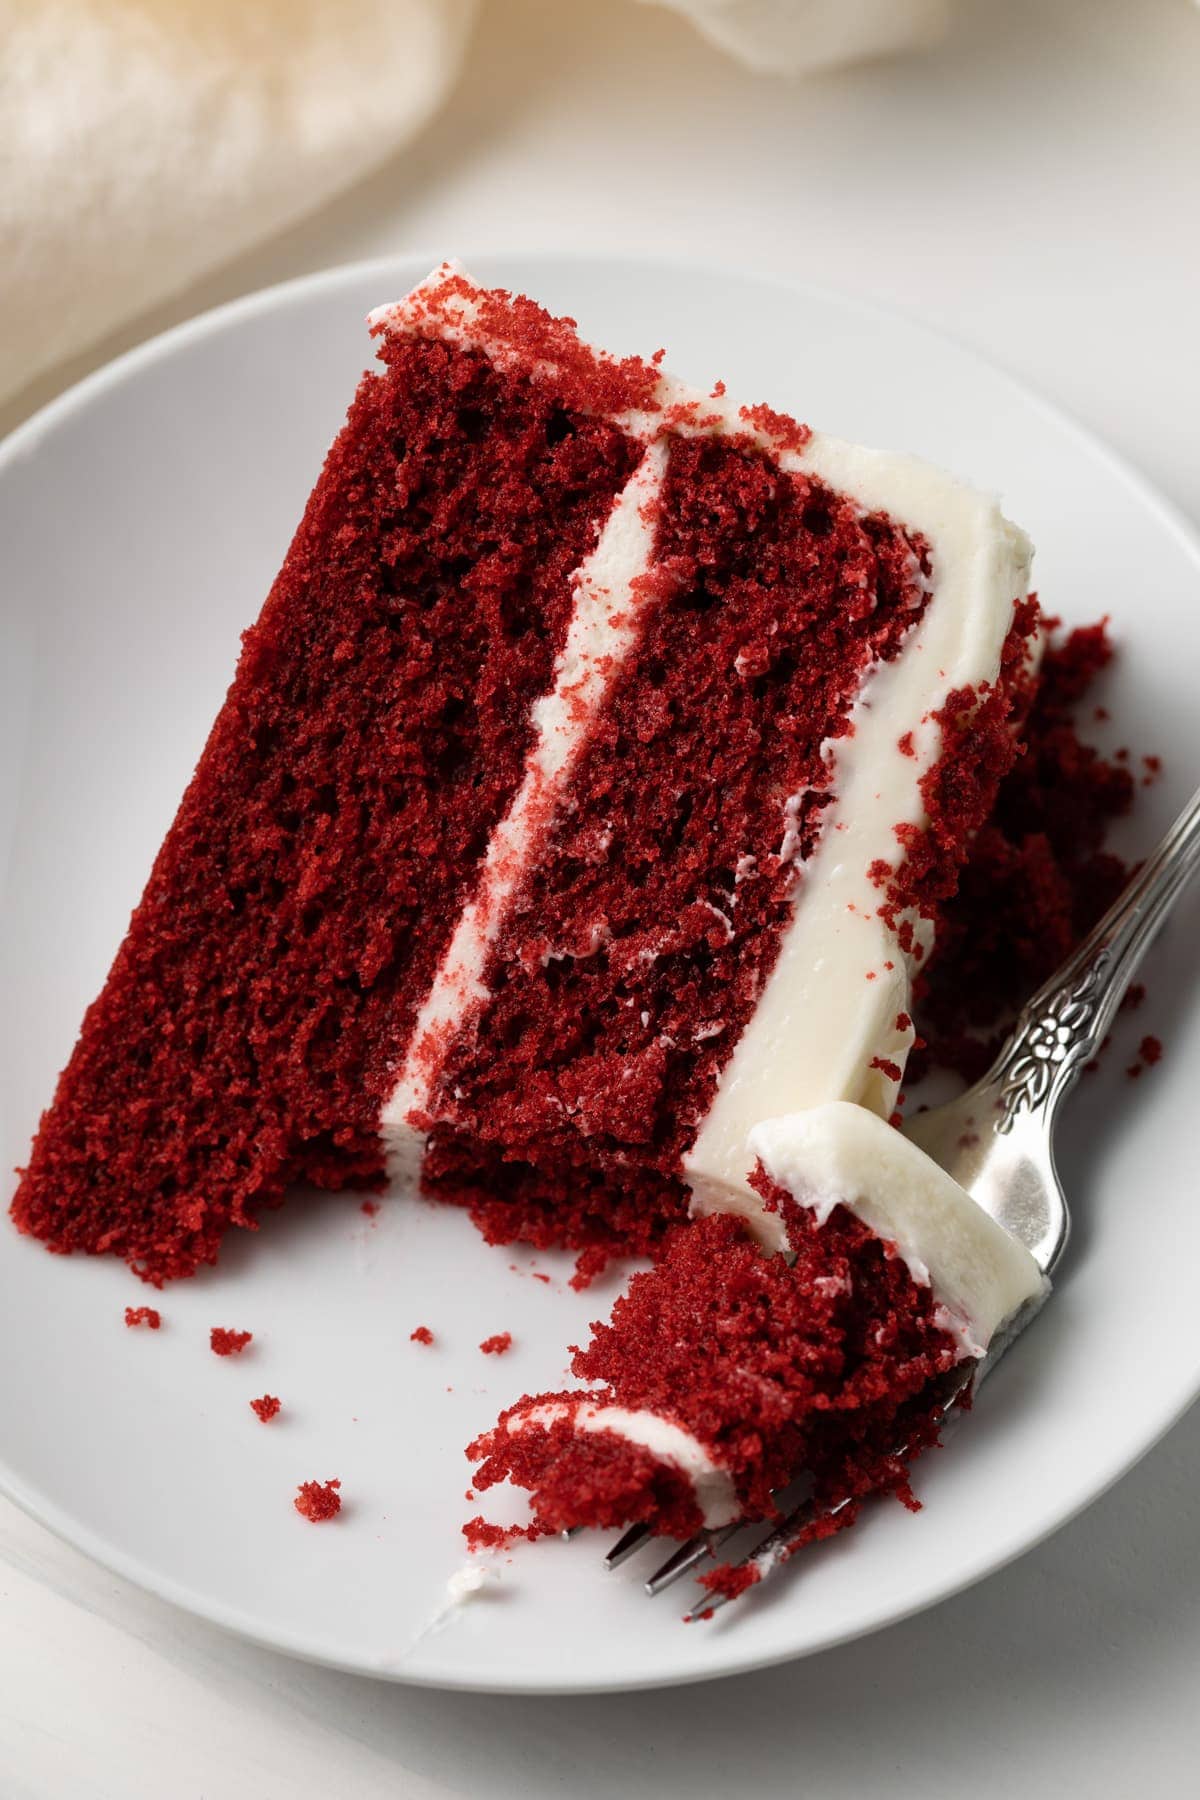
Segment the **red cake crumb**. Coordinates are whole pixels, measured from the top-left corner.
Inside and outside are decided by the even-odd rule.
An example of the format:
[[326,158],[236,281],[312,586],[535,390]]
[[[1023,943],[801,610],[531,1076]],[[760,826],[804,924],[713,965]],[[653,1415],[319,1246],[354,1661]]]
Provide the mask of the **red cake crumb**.
[[811,428],[795,419],[764,404],[739,407],[739,415],[746,423],[771,437],[781,450],[799,452],[807,445],[812,436]]
[[281,1402],[279,1398],[265,1393],[261,1398],[252,1399],[248,1404],[262,1422],[269,1422],[277,1416],[281,1409]]
[[144,1325],[152,1330],[159,1330],[162,1322],[160,1312],[152,1307],[146,1306],[131,1307],[127,1306],[124,1313],[125,1326],[131,1328]]
[[488,1337],[480,1343],[479,1348],[483,1353],[499,1355],[506,1353],[512,1347],[513,1339],[511,1332],[506,1331]]
[[1132,1012],[1137,1010],[1144,1002],[1146,995],[1146,986],[1142,983],[1133,983],[1127,990],[1122,1000],[1120,1010]]
[[426,1325],[420,1325],[410,1333],[410,1340],[426,1346],[434,1344],[434,1333]]
[[293,1502],[295,1508],[304,1518],[314,1523],[327,1521],[335,1517],[341,1510],[342,1502],[339,1492],[342,1483],[337,1479],[330,1479],[323,1484],[315,1480],[303,1482],[300,1486]]
[[898,1064],[891,1060],[880,1056],[876,1056],[871,1059],[870,1067],[880,1070],[890,1081],[897,1082],[901,1080],[903,1071]]
[[1126,1070],[1127,1076],[1132,1079],[1138,1079],[1146,1069],[1155,1065],[1162,1059],[1163,1047],[1160,1039],[1152,1034],[1143,1037],[1138,1047],[1137,1058]]
[[1145,772],[1142,781],[1143,786],[1151,786],[1161,773],[1162,769],[1162,760],[1158,755],[1143,755],[1142,761]]
[[548,1533],[535,1526],[518,1525],[505,1527],[494,1524],[478,1516],[463,1524],[462,1531],[471,1552],[504,1549],[523,1539],[532,1540]]
[[[697,1576],[698,1583],[712,1594],[719,1594],[731,1600],[739,1597],[762,1579],[762,1572],[752,1561],[741,1565],[725,1563]],[[709,1612],[701,1611],[691,1616],[703,1620],[711,1616]]]
[[370,1218],[374,1218],[380,1210],[379,1204],[376,1200],[367,1199],[362,1202],[360,1210],[363,1214]]
[[543,1272],[533,1271],[533,1279],[548,1285],[551,1283],[551,1277]]
[[210,1332],[210,1346],[214,1354],[224,1357],[241,1354],[253,1339],[253,1333],[249,1331],[241,1331],[228,1328],[213,1327]]
[[911,730],[904,733],[898,741],[898,747],[901,753],[907,757],[916,758],[916,752],[913,733]]

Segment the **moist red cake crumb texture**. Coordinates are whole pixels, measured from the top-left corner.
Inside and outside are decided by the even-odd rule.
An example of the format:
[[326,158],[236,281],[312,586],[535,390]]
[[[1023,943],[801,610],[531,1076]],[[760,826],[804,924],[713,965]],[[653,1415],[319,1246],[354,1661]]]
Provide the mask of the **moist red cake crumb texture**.
[[127,1306],[124,1313],[124,1324],[129,1328],[144,1326],[153,1330],[159,1330],[162,1322],[160,1312],[152,1307],[146,1306],[131,1307]]
[[341,1486],[340,1480],[332,1479],[323,1483],[313,1480],[302,1483],[293,1501],[295,1509],[310,1522],[325,1522],[335,1517],[341,1511],[342,1501],[339,1491]]
[[434,1344],[434,1333],[426,1325],[420,1325],[410,1333],[410,1340],[426,1346]]
[[[755,1184],[785,1220],[796,1263],[765,1255],[732,1215],[705,1218],[671,1232],[655,1269],[635,1275],[608,1323],[594,1323],[590,1344],[573,1356],[572,1371],[590,1389],[525,1398],[467,1452],[479,1465],[472,1483],[479,1492],[505,1478],[530,1491],[534,1532],[552,1532],[574,1525],[614,1526],[645,1519],[667,1535],[688,1535],[702,1524],[690,1481],[642,1448],[606,1431],[577,1432],[571,1418],[577,1403],[644,1409],[670,1419],[696,1436],[732,1477],[746,1517],[774,1516],[773,1490],[788,1484],[800,1467],[810,1471],[818,1499],[830,1503],[888,1489],[915,1506],[897,1443],[910,1443],[910,1456],[934,1438],[938,1413],[929,1389],[956,1364],[957,1344],[937,1323],[930,1289],[914,1282],[905,1264],[841,1207],[823,1227],[759,1174]],[[564,1417],[538,1414],[559,1405]]]
[[513,1340],[512,1333],[508,1331],[490,1336],[480,1343],[479,1348],[484,1354],[500,1355],[506,1353],[512,1346]]
[[365,377],[262,614],[246,637],[236,677],[101,995],[89,1011],[13,1202],[15,1221],[59,1251],[118,1252],[154,1284],[212,1261],[227,1227],[250,1226],[298,1180],[333,1188],[380,1185],[384,1171],[376,1123],[395,1061],[466,894],[480,852],[523,776],[532,701],[547,687],[572,604],[571,579],[641,452],[590,404],[635,404],[655,377],[646,365],[601,363],[530,303],[494,304],[495,321],[530,346],[548,336],[570,366],[557,385],[502,371],[480,353],[430,339],[387,337],[383,373]]
[[251,1408],[262,1422],[267,1423],[274,1419],[281,1410],[281,1402],[278,1397],[267,1394],[248,1402]]
[[252,1340],[253,1332],[235,1330],[227,1328],[212,1328],[210,1332],[210,1347],[216,1355],[224,1357],[241,1354]]

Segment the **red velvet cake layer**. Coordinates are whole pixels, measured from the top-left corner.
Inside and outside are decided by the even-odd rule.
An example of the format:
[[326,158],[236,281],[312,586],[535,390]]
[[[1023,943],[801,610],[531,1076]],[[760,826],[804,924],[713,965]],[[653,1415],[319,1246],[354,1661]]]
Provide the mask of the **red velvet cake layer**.
[[785,1218],[796,1262],[764,1254],[737,1218],[720,1214],[673,1231],[654,1270],[636,1275],[606,1324],[593,1324],[591,1344],[574,1355],[573,1373],[596,1388],[523,1400],[468,1452],[482,1463],[473,1480],[478,1491],[506,1478],[530,1491],[535,1531],[650,1521],[658,1533],[685,1536],[703,1523],[687,1481],[642,1448],[604,1431],[579,1434],[566,1419],[509,1430],[509,1419],[560,1399],[653,1412],[690,1432],[732,1477],[745,1517],[770,1517],[773,1493],[806,1470],[821,1503],[834,1503],[888,1486],[910,1500],[901,1447],[921,1448],[935,1412],[928,1385],[954,1368],[959,1347],[935,1320],[934,1298],[860,1221],[839,1206],[824,1226],[759,1176],[755,1183]]
[[926,549],[884,518],[867,516],[813,479],[789,474],[743,439],[675,438],[659,507],[652,577],[656,591],[641,641],[581,754],[562,810],[483,973],[491,998],[461,1034],[430,1102],[425,1183],[439,1195],[468,1202],[492,1238],[647,1248],[683,1206],[680,1162],[711,1099],[719,1072],[750,1018],[790,918],[797,873],[817,839],[836,768],[822,748],[849,730],[849,713],[872,666],[896,656],[928,601]]
[[436,341],[387,338],[384,373],[365,377],[260,620],[247,635],[237,675],[99,1000],[91,1007],[13,1204],[17,1223],[58,1250],[118,1251],[154,1282],[214,1259],[221,1234],[304,1178],[333,1187],[383,1178],[376,1119],[397,1058],[487,840],[522,777],[532,700],[548,686],[572,605],[571,579],[636,463],[639,448],[612,424],[566,405],[552,383],[500,371],[480,354]]

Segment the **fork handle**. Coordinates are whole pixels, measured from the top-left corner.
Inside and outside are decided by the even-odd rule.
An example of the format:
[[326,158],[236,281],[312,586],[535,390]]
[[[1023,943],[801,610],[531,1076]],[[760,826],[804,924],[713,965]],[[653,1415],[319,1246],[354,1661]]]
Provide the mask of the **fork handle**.
[[1199,789],[1115,902],[1058,971],[1023,1008],[1008,1044],[982,1085],[998,1092],[1000,1114],[996,1129],[1007,1133],[1022,1113],[1040,1114],[1048,1129],[1064,1096],[1103,1040],[1142,958],[1200,862],[1200,793]]

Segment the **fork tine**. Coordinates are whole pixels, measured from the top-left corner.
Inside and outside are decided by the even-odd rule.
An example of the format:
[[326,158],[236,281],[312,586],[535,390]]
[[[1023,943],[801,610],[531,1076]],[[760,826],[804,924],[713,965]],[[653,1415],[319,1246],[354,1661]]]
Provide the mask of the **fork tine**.
[[644,1583],[645,1590],[652,1598],[666,1589],[696,1566],[705,1556],[711,1555],[739,1529],[739,1522],[735,1521],[717,1529],[702,1531],[677,1549]]
[[[740,1570],[752,1564],[757,1565],[761,1582],[791,1558],[794,1539],[809,1524],[819,1517],[834,1518],[851,1503],[848,1497],[832,1506],[823,1508],[811,1498],[801,1502],[733,1566]],[[958,1407],[981,1372],[979,1363],[968,1360],[953,1371],[941,1402],[941,1417],[946,1418]],[[692,1622],[723,1607],[733,1597],[721,1592],[710,1595],[687,1614],[684,1622]],[[908,1453],[912,1444],[905,1442],[893,1454],[904,1458]],[[726,1528],[727,1536],[737,1527]],[[1001,1344],[998,1355],[1006,1346]]]
[[[835,1518],[851,1501],[847,1498],[830,1507],[823,1508],[810,1498],[801,1502],[733,1566],[741,1570],[752,1564],[758,1566],[760,1583],[789,1560],[793,1552],[792,1546],[797,1535],[818,1517]],[[949,1389],[941,1404],[942,1416],[947,1416],[959,1405],[978,1373],[978,1364],[967,1362],[954,1372]],[[734,1596],[718,1592],[707,1596],[702,1604],[695,1605],[685,1617],[685,1622],[693,1622],[719,1610]],[[907,1442],[897,1448],[895,1455],[905,1456],[911,1446]],[[725,1528],[726,1537],[738,1527]]]
[[611,1571],[619,1567],[642,1546],[651,1536],[651,1528],[647,1522],[638,1522],[628,1528],[616,1544],[610,1549],[605,1558],[605,1568]]
[[729,1603],[731,1596],[723,1592],[706,1593],[703,1602],[694,1604],[693,1608],[683,1616],[683,1623],[706,1622],[718,1611]]
[[[802,1502],[734,1565],[738,1571],[752,1565],[758,1569],[759,1583],[765,1580],[777,1569],[790,1560],[794,1538],[817,1517],[836,1517],[851,1501],[847,1498],[830,1507],[824,1509],[811,1499]],[[733,1596],[720,1592],[708,1594],[685,1615],[685,1622],[694,1622],[720,1610]]]

